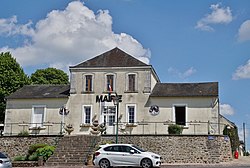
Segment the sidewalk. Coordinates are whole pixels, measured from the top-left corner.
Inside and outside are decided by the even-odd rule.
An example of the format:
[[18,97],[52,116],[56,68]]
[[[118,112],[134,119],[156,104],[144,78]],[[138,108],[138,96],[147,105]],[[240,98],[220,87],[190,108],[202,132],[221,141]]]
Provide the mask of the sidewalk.
[[200,167],[200,166],[205,167],[212,167],[217,166],[215,167],[220,167],[235,166],[235,167],[240,166],[249,166],[250,168],[250,156],[242,156],[237,159],[233,159],[232,161],[212,164],[207,164],[191,163],[187,163],[187,164],[185,163],[181,164],[183,163],[171,164],[164,164],[163,162],[162,166],[164,167],[165,165],[166,167],[173,166],[173,167],[178,166],[188,166],[197,167],[195,166]]
[[[215,164],[185,164],[187,163],[179,164],[164,164],[160,167],[180,167],[178,166],[184,167],[188,166],[188,167],[192,166],[193,167],[212,167],[217,166],[215,167],[220,167],[235,166],[233,167],[242,166],[249,166],[250,168],[250,156],[244,156],[240,157],[238,158],[240,159],[233,159],[232,161],[228,162],[221,163]],[[74,168],[99,168],[95,166],[67,166],[61,165],[59,166],[41,166],[37,168],[69,168],[67,167]],[[17,168],[24,168],[22,167],[14,167]]]

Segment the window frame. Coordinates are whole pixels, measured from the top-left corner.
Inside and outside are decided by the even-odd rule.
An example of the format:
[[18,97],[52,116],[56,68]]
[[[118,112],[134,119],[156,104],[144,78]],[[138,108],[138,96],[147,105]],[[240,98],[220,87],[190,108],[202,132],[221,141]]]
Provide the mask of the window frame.
[[[132,92],[130,93],[137,92],[138,92],[138,74],[136,73],[127,73],[126,76],[126,92]],[[134,75],[134,89],[131,90],[130,87],[130,77],[128,76],[133,75]]]
[[183,125],[181,126],[188,127],[187,118],[188,120],[188,108],[187,104],[174,104],[172,108],[173,114],[172,112],[173,120],[173,121],[176,125],[176,107],[184,107],[185,109],[185,125]]
[[[90,125],[91,124],[92,116],[93,116],[92,112],[93,110],[91,109],[93,109],[92,105],[83,105],[82,108],[82,124]],[[86,116],[86,110],[85,110],[88,106],[90,108],[89,123],[86,122],[86,118],[87,114]]]
[[[46,120],[46,112],[47,110],[46,105],[32,105],[32,110],[31,121],[30,128],[37,128],[35,127],[43,128],[44,126],[43,125]],[[41,124],[34,124],[35,122],[34,123],[35,112],[35,108],[43,108],[43,115]]]
[[113,76],[113,82],[111,88],[113,93],[114,91],[115,93],[116,87],[116,74],[114,73],[108,73],[106,74],[105,75],[105,85],[104,89],[105,87],[105,92],[110,92],[110,90],[108,84],[108,76]]
[[[126,121],[127,123],[132,125],[136,125],[137,120],[136,115],[137,113],[137,109],[136,104],[126,104]],[[130,122],[130,118],[129,107],[134,107],[134,122]]]
[[[88,74],[83,74],[83,87],[82,85],[83,92],[81,93],[93,93],[94,91],[94,75],[92,74],[86,73]],[[86,88],[87,84],[87,76],[91,76],[91,85],[90,86],[91,90],[87,90]]]

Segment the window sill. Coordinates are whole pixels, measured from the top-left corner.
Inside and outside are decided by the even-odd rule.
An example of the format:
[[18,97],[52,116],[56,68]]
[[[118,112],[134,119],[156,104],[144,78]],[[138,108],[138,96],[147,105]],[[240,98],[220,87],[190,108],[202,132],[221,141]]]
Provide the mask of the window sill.
[[128,123],[127,122],[126,127],[137,127],[138,125],[139,124],[132,123]]
[[82,123],[81,125],[80,123],[80,127],[91,127],[91,124],[86,124]]
[[138,91],[126,91],[123,93],[138,93]]
[[94,91],[83,91],[80,93],[85,94],[94,94]]
[[29,130],[45,130],[47,128],[45,127],[29,127]]

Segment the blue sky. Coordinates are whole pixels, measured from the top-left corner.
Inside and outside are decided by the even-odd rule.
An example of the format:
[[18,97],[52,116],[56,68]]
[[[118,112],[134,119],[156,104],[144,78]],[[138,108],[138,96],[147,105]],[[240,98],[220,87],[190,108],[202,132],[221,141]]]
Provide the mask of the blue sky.
[[[30,75],[37,69],[52,67],[61,69],[68,73],[68,66],[76,64],[118,46],[125,51],[143,61],[153,65],[162,82],[219,82],[219,89],[221,109],[221,113],[227,118],[238,125],[240,135],[242,139],[242,122],[246,123],[247,136],[250,128],[250,88],[250,0],[227,0],[223,1],[205,0],[131,0],[85,0],[80,1],[60,0],[1,0],[0,13],[0,52],[10,51],[21,65],[26,73]],[[250,142],[247,146],[249,150]]]

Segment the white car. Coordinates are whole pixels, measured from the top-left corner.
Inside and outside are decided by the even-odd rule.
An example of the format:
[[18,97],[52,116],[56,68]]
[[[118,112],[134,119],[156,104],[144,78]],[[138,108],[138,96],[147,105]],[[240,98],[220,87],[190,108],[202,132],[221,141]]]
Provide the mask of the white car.
[[4,153],[0,152],[0,168],[12,168],[12,164],[10,158],[7,157]]
[[100,167],[101,168],[118,167],[122,166],[137,167],[148,168],[155,167],[159,167],[161,164],[161,157],[157,154],[151,152],[147,152],[140,148],[134,145],[130,144],[108,144],[104,145],[100,145],[100,147],[95,153],[93,159],[93,164]]

